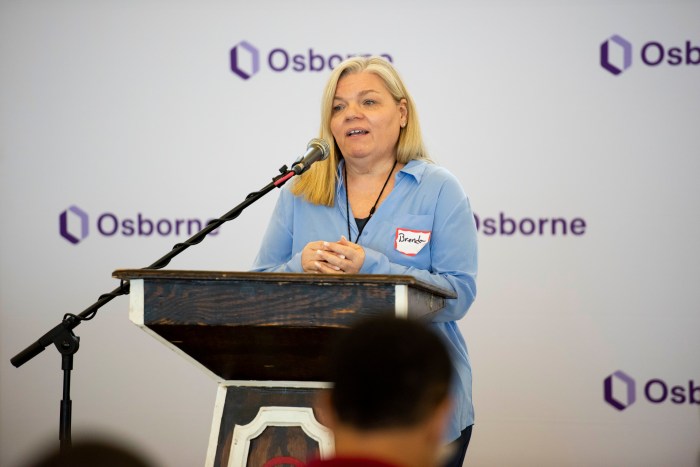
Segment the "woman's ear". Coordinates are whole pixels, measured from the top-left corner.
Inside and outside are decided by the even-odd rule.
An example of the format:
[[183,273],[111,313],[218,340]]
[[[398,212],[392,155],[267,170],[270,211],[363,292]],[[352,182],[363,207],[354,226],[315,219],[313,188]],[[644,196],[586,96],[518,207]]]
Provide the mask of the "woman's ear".
[[403,98],[399,101],[398,108],[399,106],[400,118],[400,125],[402,129],[406,126],[408,119],[408,115],[407,102],[405,98]]

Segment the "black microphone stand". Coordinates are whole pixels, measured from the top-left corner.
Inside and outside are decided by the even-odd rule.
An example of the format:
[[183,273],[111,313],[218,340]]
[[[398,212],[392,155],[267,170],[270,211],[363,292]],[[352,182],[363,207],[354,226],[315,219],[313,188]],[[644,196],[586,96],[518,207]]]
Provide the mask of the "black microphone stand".
[[[73,356],[78,351],[80,338],[73,333],[73,329],[83,321],[91,320],[100,308],[116,297],[129,294],[129,282],[122,280],[117,288],[100,296],[97,301],[77,315],[69,313],[65,314],[62,321],[32,344],[16,355],[11,360],[12,365],[19,367],[40,353],[53,343],[62,356],[63,384],[63,396],[60,407],[60,416],[59,437],[61,454],[66,452],[72,447],[71,432],[72,404],[70,397],[70,378],[73,365]],[[274,189],[282,186],[294,176],[300,174],[308,168],[301,170],[296,166],[289,170],[286,165],[279,169],[280,175],[273,177],[272,182],[258,191],[248,194],[243,202],[219,218],[211,220],[205,227],[184,242],[174,245],[170,251],[145,269],[160,269],[166,266],[173,258],[181,253],[186,249],[203,241],[206,236],[226,222],[235,219],[249,206]]]

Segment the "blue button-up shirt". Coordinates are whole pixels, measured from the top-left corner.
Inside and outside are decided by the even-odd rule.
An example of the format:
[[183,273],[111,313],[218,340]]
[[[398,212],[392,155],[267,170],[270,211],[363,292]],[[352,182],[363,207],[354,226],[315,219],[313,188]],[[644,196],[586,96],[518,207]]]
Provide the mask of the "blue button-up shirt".
[[[411,161],[396,174],[394,187],[368,222],[359,239],[355,241],[358,231],[354,218],[349,218],[351,238],[365,249],[365,260],[359,273],[364,274],[382,274],[411,275],[418,279],[456,292],[458,298],[447,300],[445,307],[433,315],[432,324],[436,331],[443,336],[450,352],[456,375],[453,387],[454,411],[447,433],[448,442],[458,438],[461,430],[474,423],[474,414],[471,395],[472,377],[467,346],[455,321],[463,318],[476,296],[477,252],[476,227],[469,201],[457,179],[444,168],[421,161]],[[335,205],[330,207],[315,205],[291,193],[288,186],[283,186],[254,265],[255,271],[302,273],[301,252],[310,241],[338,241],[343,234],[347,237],[346,195],[341,162],[338,167],[339,175]]]

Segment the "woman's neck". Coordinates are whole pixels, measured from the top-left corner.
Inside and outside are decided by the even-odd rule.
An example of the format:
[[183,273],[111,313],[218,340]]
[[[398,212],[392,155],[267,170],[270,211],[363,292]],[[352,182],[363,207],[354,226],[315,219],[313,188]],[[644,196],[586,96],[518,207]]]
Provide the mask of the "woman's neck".
[[[376,169],[369,172],[351,175],[352,172],[345,166],[346,189],[347,203],[352,206],[352,213],[354,218],[361,219],[369,218],[392,190],[394,185],[394,176],[398,163],[392,160],[392,165],[388,167],[383,171]],[[349,218],[350,206],[346,206]]]
[[358,179],[371,180],[374,178],[384,179],[395,163],[395,158],[388,158],[377,161],[361,161],[345,159],[346,169],[348,176],[351,180]]

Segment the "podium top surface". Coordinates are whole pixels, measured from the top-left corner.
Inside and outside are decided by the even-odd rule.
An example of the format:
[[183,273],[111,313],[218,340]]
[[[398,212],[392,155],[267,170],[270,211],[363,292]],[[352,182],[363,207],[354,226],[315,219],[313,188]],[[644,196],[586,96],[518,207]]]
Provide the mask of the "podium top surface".
[[164,280],[172,279],[214,281],[252,281],[286,283],[333,284],[389,284],[404,285],[448,299],[452,299],[457,297],[454,292],[422,281],[410,275],[342,274],[277,273],[257,272],[223,271],[187,270],[120,269],[113,272],[113,277],[124,280],[138,279],[149,280],[155,279]]

